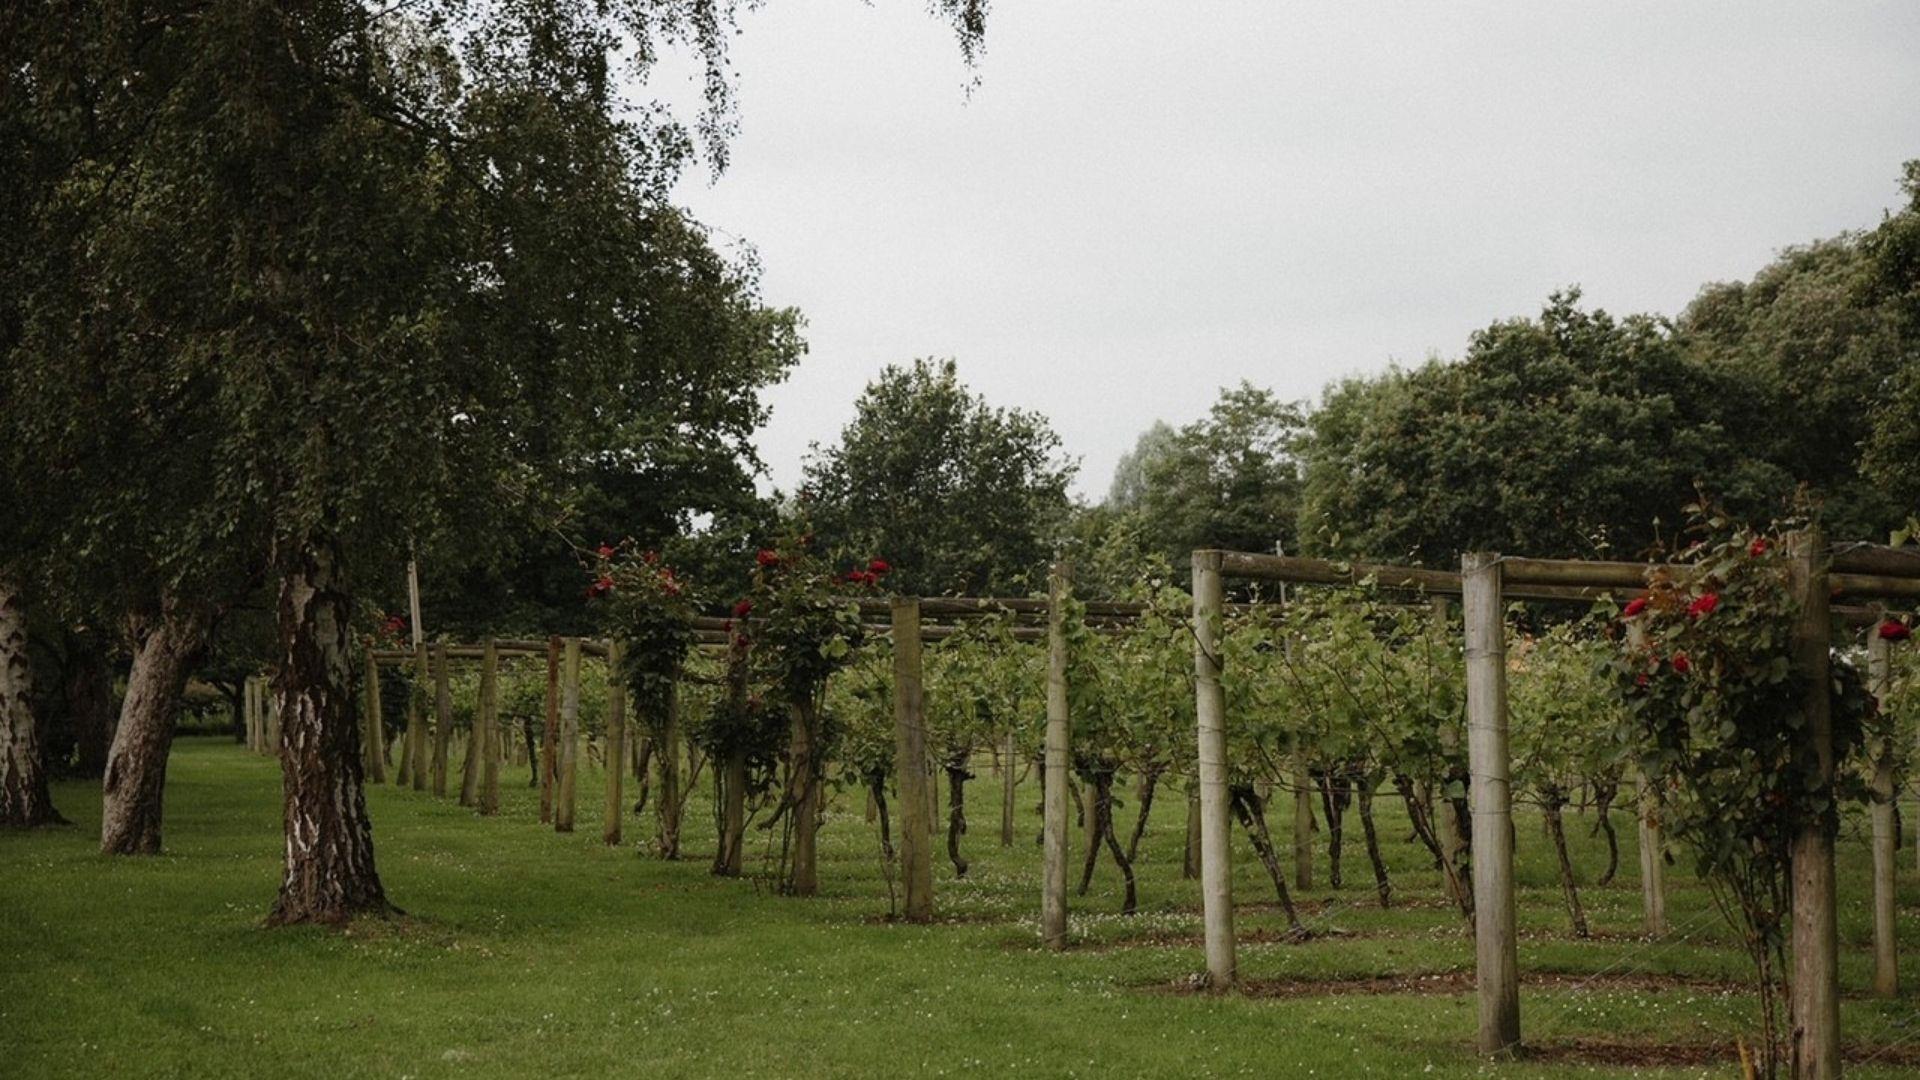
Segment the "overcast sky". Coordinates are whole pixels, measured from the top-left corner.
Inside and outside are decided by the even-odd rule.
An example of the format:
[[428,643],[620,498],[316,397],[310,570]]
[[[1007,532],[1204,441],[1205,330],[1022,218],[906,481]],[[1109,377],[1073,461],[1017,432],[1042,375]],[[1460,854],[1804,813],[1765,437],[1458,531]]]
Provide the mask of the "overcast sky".
[[1899,163],[1920,156],[1920,2],[1871,3],[1374,3],[1279,0],[994,0],[978,86],[971,91],[951,33],[916,0],[777,0],[744,18],[734,52],[741,126],[726,174],[689,176],[677,196],[707,223],[758,248],[766,300],[805,311],[811,354],[770,398],[774,416],[758,441],[775,485],[792,488],[810,443],[834,441],[863,385],[885,365],[923,355],[956,357],[963,379],[994,403],[1044,412],[1081,464],[1080,493],[1103,496],[1117,460],[1155,418],[1181,424],[1203,414],[1221,387],[1243,379],[1309,400],[1332,378],[1460,352],[1472,330],[1498,318],[1535,313],[1551,289],[1578,283],[1591,303],[1613,311],[1676,311],[1707,281],[1748,276],[1782,247],[1872,224],[1898,202]]

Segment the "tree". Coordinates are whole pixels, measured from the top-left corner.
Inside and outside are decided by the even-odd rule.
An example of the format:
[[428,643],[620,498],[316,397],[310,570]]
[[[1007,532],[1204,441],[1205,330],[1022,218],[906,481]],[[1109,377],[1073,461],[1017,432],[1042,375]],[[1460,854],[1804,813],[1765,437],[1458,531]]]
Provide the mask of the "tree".
[[1750,450],[1804,486],[1821,507],[1826,528],[1841,537],[1882,537],[1902,520],[1901,508],[1885,485],[1861,472],[1861,447],[1873,435],[1876,413],[1903,361],[1916,348],[1896,309],[1871,286],[1874,268],[1858,235],[1851,234],[1788,250],[1748,281],[1706,286],[1676,321],[1677,340],[1693,359],[1724,375],[1748,397],[1747,406],[1774,420]]
[[1503,321],[1475,334],[1464,359],[1342,382],[1327,392],[1302,448],[1305,471],[1301,529],[1303,548],[1336,556],[1366,555],[1449,566],[1461,550],[1496,550],[1543,556],[1637,558],[1669,536],[1704,483],[1728,509],[1754,519],[1780,511],[1794,491],[1794,476],[1756,456],[1777,419],[1742,390],[1742,378],[1690,360],[1664,321],[1639,315],[1621,320],[1579,307],[1577,290],[1553,295],[1538,318]]
[[1913,463],[1920,458],[1920,159],[1905,163],[1903,186],[1909,204],[1866,236],[1862,243],[1873,270],[1872,288],[1892,314],[1898,329],[1897,365],[1878,394],[1871,413],[1871,429],[1866,442],[1863,469],[1908,515],[1920,519],[1920,479],[1916,479]]
[[[773,380],[792,359],[791,318],[767,312],[720,367],[657,308],[660,278],[755,309],[750,270],[704,279],[675,254],[685,223],[660,200],[693,144],[675,122],[621,106],[614,66],[623,47],[642,74],[664,45],[691,41],[710,68],[704,129],[716,146],[727,131],[725,48],[733,3],[434,3],[401,9],[336,0],[291,11],[256,0],[225,0],[110,13],[38,9],[8,26],[6,132],[8,249],[0,344],[7,349],[6,421],[34,420],[46,458],[82,498],[8,541],[0,559],[10,570],[19,552],[55,553],[86,524],[132,528],[177,558],[191,551],[261,569],[277,590],[277,683],[284,733],[286,867],[272,922],[336,921],[386,909],[363,798],[348,645],[357,589],[388,574],[410,548],[453,535],[492,540],[502,506],[529,505],[588,462],[669,445],[737,449],[745,437],[720,404]],[[127,436],[166,476],[195,475],[180,507],[140,483],[108,483],[132,458],[74,453],[107,434]],[[971,56],[985,12],[978,0],[941,2]],[[214,599],[192,593],[160,598],[158,618],[185,617]],[[92,365],[97,385],[62,365],[70,356]],[[105,392],[59,395],[61,380]]]
[[1137,518],[1144,542],[1166,556],[1171,566],[1184,571],[1192,551],[1208,547],[1270,552],[1277,541],[1293,551],[1300,483],[1294,450],[1305,423],[1301,407],[1278,400],[1271,392],[1244,382],[1223,391],[1207,417],[1174,431],[1159,421],[1139,438],[1134,451],[1121,460],[1109,497],[1109,505]]
[[1058,457],[1060,441],[1043,417],[1023,410],[995,408],[960,382],[954,361],[916,360],[910,367],[889,366],[863,393],[838,445],[817,453],[807,464],[802,500],[825,546],[847,557],[882,556],[897,569],[896,590],[924,595],[1021,592],[1037,581],[1067,520],[1067,488],[1076,466]]

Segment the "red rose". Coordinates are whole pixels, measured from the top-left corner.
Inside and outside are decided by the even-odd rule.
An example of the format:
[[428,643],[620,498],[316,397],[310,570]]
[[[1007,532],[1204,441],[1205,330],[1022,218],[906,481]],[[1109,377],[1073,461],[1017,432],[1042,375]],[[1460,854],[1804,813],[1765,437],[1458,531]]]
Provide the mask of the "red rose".
[[850,584],[872,585],[876,579],[874,575],[868,571],[856,569],[843,574],[843,580]]
[[875,576],[883,576],[890,572],[891,568],[890,564],[884,560],[876,558],[870,561],[868,568],[869,572]]
[[603,543],[598,547],[596,552],[599,558],[603,560],[611,559],[616,553],[615,548],[609,545]]
[[756,561],[760,567],[767,568],[778,566],[781,560],[779,555],[775,550],[762,548],[757,552]]
[[1644,596],[1633,598],[1623,609],[1622,615],[1625,619],[1635,617],[1645,610],[1648,604],[1648,598]]
[[1644,688],[1648,685],[1649,679],[1647,674],[1643,672],[1637,675],[1635,681],[1637,687]]
[[1769,549],[1768,541],[1763,537],[1757,537],[1751,543],[1747,549],[1749,556],[1757,558],[1765,554]]
[[650,566],[659,564],[660,559],[659,553],[656,551],[647,551],[642,556],[643,562]]
[[1687,654],[1683,653],[1675,653],[1671,660],[1671,666],[1676,673],[1684,675],[1690,672],[1691,664]]
[[735,618],[745,618],[751,611],[753,606],[751,601],[747,599],[741,599],[733,606],[732,613]]
[[1690,616],[1697,619],[1715,611],[1719,605],[1720,599],[1717,593],[1704,593],[1694,600],[1687,609]]
[[1892,642],[1908,640],[1911,636],[1911,629],[1906,623],[1893,619],[1887,619],[1880,624],[1877,631],[1881,639]]

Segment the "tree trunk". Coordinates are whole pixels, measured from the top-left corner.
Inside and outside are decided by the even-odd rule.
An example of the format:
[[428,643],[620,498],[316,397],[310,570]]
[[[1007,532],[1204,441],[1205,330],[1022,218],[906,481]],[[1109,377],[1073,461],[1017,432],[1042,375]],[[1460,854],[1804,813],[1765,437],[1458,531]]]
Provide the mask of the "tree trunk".
[[1124,886],[1122,915],[1134,915],[1137,910],[1136,882],[1131,861],[1119,844],[1113,824],[1113,803],[1112,796],[1113,774],[1110,770],[1101,772],[1096,780],[1096,811],[1098,822],[1094,840],[1096,844],[1103,840],[1122,874]]
[[1566,843],[1562,813],[1566,798],[1557,788],[1548,787],[1543,793],[1543,811],[1547,832],[1555,850],[1562,889],[1568,907],[1574,935],[1582,940],[1591,937]]
[[1376,889],[1382,909],[1391,907],[1391,882],[1382,854],[1373,813],[1373,801],[1377,780],[1373,777],[1358,777],[1357,797],[1358,809],[1362,824],[1365,845],[1376,883]]
[[967,823],[965,813],[965,782],[974,775],[967,769],[967,755],[959,754],[949,758],[945,765],[949,786],[949,819],[947,837],[947,845],[949,857],[958,878],[966,877],[969,864],[962,854],[960,840],[967,831]]
[[1092,877],[1096,868],[1102,842],[1098,807],[1099,797],[1098,793],[1099,783],[1096,777],[1090,777],[1088,782],[1081,790],[1081,823],[1085,840],[1085,856],[1082,875],[1076,895],[1084,896],[1088,893]]
[[115,735],[117,715],[113,698],[113,670],[107,649],[91,635],[70,635],[72,645],[66,670],[64,696],[74,735],[74,776],[93,779],[103,776]]
[[161,851],[163,798],[168,757],[187,680],[205,644],[211,618],[169,603],[171,609],[144,626],[128,677],[127,692],[102,782],[103,804],[101,850],[103,854],[150,855]]
[[349,670],[349,599],[336,583],[338,549],[333,539],[321,537],[286,546],[279,554],[278,629],[282,653],[276,690],[281,702],[285,867],[279,894],[268,920],[269,925],[308,923],[340,924],[362,914],[383,914],[391,911],[375,865],[372,835],[364,794],[357,717]]
[[1163,770],[1159,765],[1146,770],[1141,780],[1138,813],[1126,850],[1127,863],[1131,866],[1137,858],[1137,851],[1147,827],[1150,813],[1160,776]]
[[1307,933],[1292,899],[1268,830],[1264,814],[1264,805],[1250,786],[1235,785],[1229,792],[1231,807],[1245,829],[1263,865],[1267,869],[1292,932],[1295,936],[1304,937]]
[[1344,814],[1352,799],[1351,788],[1344,768],[1334,768],[1320,771],[1318,778],[1324,813],[1328,825],[1329,873],[1329,886],[1335,889],[1343,888],[1342,858],[1344,834]]
[[32,682],[25,617],[11,583],[0,578],[0,827],[37,827],[67,823],[51,803],[40,733],[31,705]]
[[1608,860],[1605,872],[1596,880],[1596,885],[1603,887],[1611,883],[1617,873],[1619,862],[1618,836],[1610,819],[1610,809],[1618,791],[1618,781],[1604,782],[1595,782],[1593,790],[1596,818],[1593,828],[1605,836],[1608,848]]
[[746,753],[742,750],[735,750],[728,755],[721,773],[722,795],[722,811],[721,834],[713,872],[718,876],[739,877],[742,871],[745,824],[745,804],[748,773]]

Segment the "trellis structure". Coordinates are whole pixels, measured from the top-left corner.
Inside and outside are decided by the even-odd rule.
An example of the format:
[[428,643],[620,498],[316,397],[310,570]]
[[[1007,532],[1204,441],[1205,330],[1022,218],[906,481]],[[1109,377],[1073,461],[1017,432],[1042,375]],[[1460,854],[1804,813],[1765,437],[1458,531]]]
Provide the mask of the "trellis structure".
[[[1511,801],[1507,714],[1505,601],[1512,599],[1575,600],[1641,590],[1651,566],[1639,563],[1528,559],[1485,553],[1466,553],[1459,573],[1376,564],[1356,564],[1204,549],[1192,555],[1198,758],[1202,816],[1202,883],[1207,971],[1212,986],[1226,989],[1237,981],[1233,925],[1224,696],[1221,685],[1224,583],[1228,578],[1309,584],[1340,584],[1372,579],[1378,586],[1462,597],[1467,677],[1467,725],[1473,829],[1478,1046],[1485,1053],[1510,1056],[1521,1044],[1511,838]],[[1818,531],[1791,536],[1795,587],[1801,593],[1802,614],[1795,638],[1795,660],[1812,675],[1807,710],[1818,785],[1834,779],[1829,690],[1830,630],[1835,598],[1875,601],[1920,599],[1920,557],[1892,549],[1853,544],[1830,552]],[[1838,978],[1833,840],[1816,824],[1797,837],[1793,845],[1792,1014],[1804,1031],[1796,1058],[1801,1076],[1836,1076],[1839,1068]],[[1892,985],[1892,813],[1875,813],[1876,914],[1887,907],[1886,919],[1876,918],[1876,984]],[[1870,608],[1842,611],[1851,623],[1873,620]],[[1657,893],[1648,893],[1649,916],[1656,915]],[[1875,778],[1891,794],[1892,777]]]

